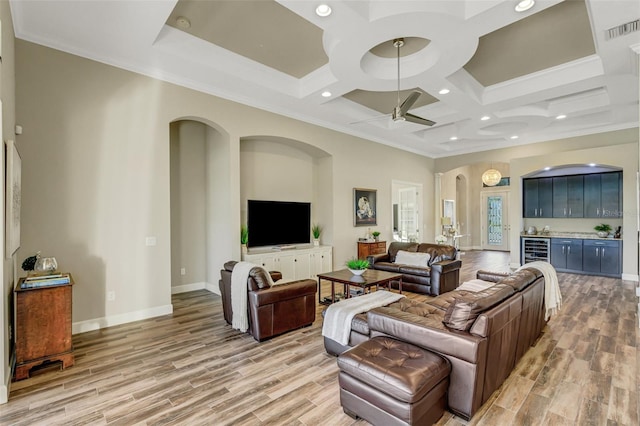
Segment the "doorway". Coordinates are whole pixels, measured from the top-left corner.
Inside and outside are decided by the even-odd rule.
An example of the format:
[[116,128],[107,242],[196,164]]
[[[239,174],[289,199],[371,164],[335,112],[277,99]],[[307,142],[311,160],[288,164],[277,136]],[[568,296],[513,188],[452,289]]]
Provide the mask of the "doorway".
[[417,183],[404,182],[400,181],[392,181],[392,218],[393,240],[407,242],[420,242],[422,233],[422,210],[420,207],[422,204],[422,185]]
[[481,208],[482,250],[488,250],[509,251],[509,236],[510,226],[508,222],[508,199],[509,193],[505,191],[497,192],[485,192],[481,194]]

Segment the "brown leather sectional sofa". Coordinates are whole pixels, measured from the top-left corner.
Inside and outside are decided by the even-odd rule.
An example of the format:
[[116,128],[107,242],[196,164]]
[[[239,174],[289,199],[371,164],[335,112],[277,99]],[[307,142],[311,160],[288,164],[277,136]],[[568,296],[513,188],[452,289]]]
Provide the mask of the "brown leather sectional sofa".
[[[389,245],[387,253],[368,256],[370,268],[391,272],[403,272],[402,283],[403,289],[412,292],[431,295],[438,295],[455,289],[459,283],[459,271],[461,267],[461,261],[456,259],[457,250],[453,246],[424,243],[413,243],[393,242]],[[430,258],[426,267],[405,265],[395,263],[397,254],[400,250],[412,252],[430,253]]]
[[352,321],[349,346],[345,346],[325,337],[325,347],[328,353],[338,355],[351,347],[376,336],[386,336],[415,345],[441,355],[452,363],[447,398],[449,411],[469,420],[504,381],[527,350],[536,342],[546,323],[544,319],[544,277],[538,270],[529,268],[508,275],[481,271],[476,274],[479,279],[495,282],[494,286],[480,292],[457,290],[446,293],[424,303],[405,298],[388,306],[374,309],[366,314],[357,315]]

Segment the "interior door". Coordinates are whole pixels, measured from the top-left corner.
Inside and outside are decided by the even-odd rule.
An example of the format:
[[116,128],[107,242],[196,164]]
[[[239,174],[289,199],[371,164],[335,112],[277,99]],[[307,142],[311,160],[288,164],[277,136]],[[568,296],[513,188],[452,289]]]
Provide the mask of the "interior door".
[[417,193],[415,188],[411,187],[407,188],[399,189],[399,212],[398,230],[402,241],[419,241],[418,217]]
[[510,226],[508,220],[508,192],[486,192],[481,194],[481,219],[483,236],[482,237],[482,248],[486,250],[490,250],[509,251],[509,242]]

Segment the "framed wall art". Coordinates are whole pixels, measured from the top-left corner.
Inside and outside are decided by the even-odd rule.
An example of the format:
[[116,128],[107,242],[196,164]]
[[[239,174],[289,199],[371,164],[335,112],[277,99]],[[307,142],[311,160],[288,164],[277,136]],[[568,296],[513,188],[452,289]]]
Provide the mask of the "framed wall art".
[[5,258],[10,258],[20,246],[20,231],[21,199],[21,158],[13,141],[9,139],[6,143],[6,185],[5,192],[6,196],[5,201],[5,238],[6,242],[5,253]]
[[377,224],[377,209],[376,205],[377,199],[377,190],[371,189],[354,188],[354,226],[372,226]]

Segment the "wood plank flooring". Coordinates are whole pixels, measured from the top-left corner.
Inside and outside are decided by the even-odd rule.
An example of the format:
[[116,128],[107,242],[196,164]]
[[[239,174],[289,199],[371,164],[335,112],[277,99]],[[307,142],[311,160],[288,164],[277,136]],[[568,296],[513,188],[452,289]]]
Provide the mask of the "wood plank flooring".
[[[74,336],[76,365],[64,371],[51,367],[41,370],[28,379],[12,384],[9,402],[0,407],[0,425],[367,425],[363,420],[356,421],[343,414],[339,401],[336,360],[324,352],[321,334],[321,305],[314,325],[259,344],[248,335],[233,331],[223,320],[220,298],[203,290],[173,296],[174,314]],[[640,363],[634,283],[609,278],[559,274],[564,305],[559,315],[552,318],[536,345],[530,349],[504,384],[468,423],[446,412],[438,425],[575,425],[638,425]],[[473,277],[477,269],[508,271],[508,254],[497,252],[467,252],[463,257],[462,281]]]

